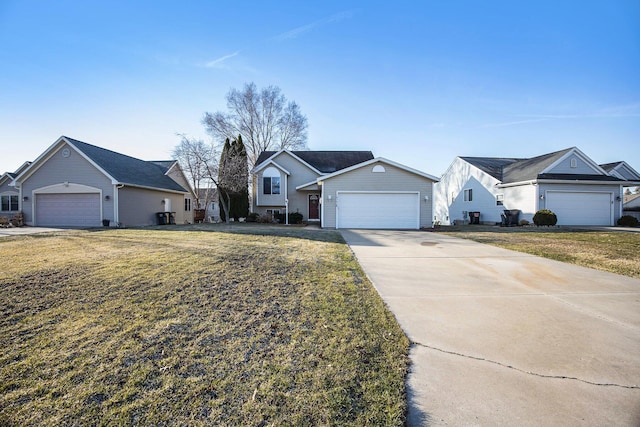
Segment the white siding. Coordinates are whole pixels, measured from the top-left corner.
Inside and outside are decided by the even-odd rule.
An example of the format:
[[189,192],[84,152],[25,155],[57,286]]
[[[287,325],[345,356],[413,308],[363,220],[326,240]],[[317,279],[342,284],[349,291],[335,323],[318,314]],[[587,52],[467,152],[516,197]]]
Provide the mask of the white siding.
[[505,196],[505,202],[504,209],[518,209],[521,211],[519,217],[520,220],[524,219],[532,223],[534,214],[538,210],[537,206],[538,194],[538,186],[529,184],[519,186],[503,188]]

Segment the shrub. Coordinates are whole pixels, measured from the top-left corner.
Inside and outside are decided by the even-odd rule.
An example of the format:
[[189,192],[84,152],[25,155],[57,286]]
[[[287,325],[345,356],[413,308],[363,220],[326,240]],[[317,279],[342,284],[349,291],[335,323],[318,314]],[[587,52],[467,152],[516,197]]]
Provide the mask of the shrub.
[[301,213],[297,212],[293,212],[289,214],[289,224],[301,224],[303,220],[303,216]]
[[245,220],[247,222],[257,222],[259,215],[258,213],[254,212],[248,214]]
[[531,223],[529,221],[525,219],[521,219],[519,222],[519,225],[522,226],[527,226]]
[[638,219],[633,216],[627,215],[625,215],[618,219],[617,224],[618,226],[629,227],[636,227],[640,224],[639,223]]
[[259,215],[256,219],[256,221],[259,223],[274,223],[276,222],[274,218],[271,214],[263,213],[265,214]]
[[533,218],[533,221],[536,226],[552,226],[556,225],[557,221],[557,217],[555,213],[547,209],[543,209],[538,211],[537,211]]

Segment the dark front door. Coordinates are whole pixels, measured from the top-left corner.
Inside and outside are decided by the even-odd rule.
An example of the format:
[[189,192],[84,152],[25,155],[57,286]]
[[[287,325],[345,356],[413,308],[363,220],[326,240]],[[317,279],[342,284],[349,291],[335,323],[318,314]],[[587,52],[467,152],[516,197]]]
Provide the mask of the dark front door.
[[309,220],[318,220],[319,218],[319,196],[317,195],[309,195]]

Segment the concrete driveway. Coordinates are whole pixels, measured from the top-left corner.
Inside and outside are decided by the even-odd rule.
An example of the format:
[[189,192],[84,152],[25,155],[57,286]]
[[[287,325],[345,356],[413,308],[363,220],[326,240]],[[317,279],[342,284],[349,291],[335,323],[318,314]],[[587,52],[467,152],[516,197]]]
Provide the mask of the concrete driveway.
[[408,381],[409,405],[408,425],[413,426],[447,425],[462,426],[528,425],[535,426],[640,426],[640,280],[566,264],[435,233],[412,231],[351,230],[341,232],[369,277],[413,343],[410,355],[412,363]]

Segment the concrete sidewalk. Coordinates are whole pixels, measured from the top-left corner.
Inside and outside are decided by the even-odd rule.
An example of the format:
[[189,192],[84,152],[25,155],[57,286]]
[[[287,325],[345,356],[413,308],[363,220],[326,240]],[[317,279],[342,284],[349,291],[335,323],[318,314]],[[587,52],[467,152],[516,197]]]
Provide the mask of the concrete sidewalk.
[[35,227],[25,226],[23,227],[18,227],[0,228],[0,238],[4,237],[15,236],[36,234],[50,232],[63,231],[64,229],[55,228],[39,227]]
[[408,424],[413,426],[434,425],[498,425],[541,426],[640,425],[640,280],[575,266],[436,233],[418,232],[357,230],[341,232],[359,261],[413,343],[410,356],[412,364],[408,380],[409,404]]

